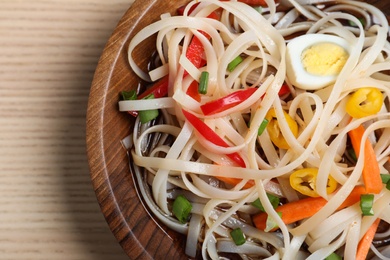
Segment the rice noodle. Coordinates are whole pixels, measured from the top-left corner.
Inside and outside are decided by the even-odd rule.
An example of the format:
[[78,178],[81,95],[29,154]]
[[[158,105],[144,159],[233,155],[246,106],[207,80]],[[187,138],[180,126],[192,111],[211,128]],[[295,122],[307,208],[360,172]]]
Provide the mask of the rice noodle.
[[[147,26],[131,39],[128,48],[128,60],[133,71],[144,81],[155,81],[169,74],[168,96],[153,99],[119,101],[119,111],[144,111],[158,109],[161,115],[151,122],[143,124],[137,118],[132,134],[123,139],[124,148],[129,151],[133,164],[134,175],[140,195],[154,215],[170,228],[187,236],[186,253],[189,257],[209,259],[226,259],[233,255],[245,259],[323,259],[335,251],[346,259],[355,259],[359,240],[377,218],[390,224],[390,192],[385,187],[374,197],[373,216],[363,216],[358,203],[339,209],[355,187],[365,185],[361,175],[364,167],[364,145],[360,146],[358,158],[354,161],[348,153],[351,146],[348,132],[362,124],[365,128],[361,143],[368,140],[372,145],[382,174],[390,174],[386,167],[390,156],[390,75],[390,44],[387,39],[389,31],[387,19],[379,9],[360,1],[341,0],[336,3],[320,0],[284,0],[277,4],[273,1],[266,0],[268,7],[259,10],[237,1],[198,0],[189,2],[181,16],[162,15],[160,20]],[[288,75],[287,44],[297,36],[312,34],[332,35],[346,40],[350,48],[346,62],[335,81],[322,89],[306,90],[294,85]],[[313,189],[328,202],[310,217],[287,225],[268,199],[269,194],[277,195],[284,204],[306,198],[290,184],[289,177],[295,170],[316,167],[318,175]],[[374,87],[383,94],[384,101],[378,113],[351,120],[346,108],[349,97],[358,90],[369,86]],[[160,65],[149,72],[142,71],[133,58],[134,48],[152,35],[156,35],[156,49]],[[204,104],[251,88],[255,88],[247,98],[238,104],[207,114],[202,110]],[[180,195],[185,196],[192,204],[191,218],[187,224],[180,223],[172,212],[172,203]],[[272,130],[267,127],[260,136],[259,129],[271,109],[275,111],[274,120],[289,148],[280,148],[272,139]],[[274,222],[279,230],[266,232],[255,227],[251,217],[261,212],[251,202],[260,200],[270,222]],[[196,67],[187,55],[193,36],[202,44],[204,65]],[[203,71],[209,74],[207,92],[197,100],[188,93],[193,83],[197,84]],[[246,240],[245,245],[237,246],[231,238],[230,231],[237,228],[242,230]],[[374,258],[389,259],[390,247],[378,248],[371,246]],[[195,116],[209,128],[199,128],[187,118],[183,110]],[[239,55],[243,61],[231,72],[225,68]],[[328,182],[332,177],[337,184],[337,189],[329,195]],[[298,124],[298,135],[290,128],[289,117]],[[238,167],[231,155],[239,156],[246,167]],[[208,129],[218,135],[219,141],[207,134]],[[282,87],[288,88],[288,94],[278,96]],[[389,236],[389,232],[377,234],[377,238]],[[219,19],[209,18],[211,13],[218,13]]]

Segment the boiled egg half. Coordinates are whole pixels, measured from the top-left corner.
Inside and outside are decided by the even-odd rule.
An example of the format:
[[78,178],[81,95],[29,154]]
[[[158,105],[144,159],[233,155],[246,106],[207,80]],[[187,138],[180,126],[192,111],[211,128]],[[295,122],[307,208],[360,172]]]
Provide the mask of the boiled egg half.
[[306,34],[292,39],[287,45],[286,54],[287,76],[292,84],[296,87],[307,90],[316,90],[328,86],[336,81],[337,77],[341,71],[349,57],[351,47],[347,40],[337,36],[322,34]]

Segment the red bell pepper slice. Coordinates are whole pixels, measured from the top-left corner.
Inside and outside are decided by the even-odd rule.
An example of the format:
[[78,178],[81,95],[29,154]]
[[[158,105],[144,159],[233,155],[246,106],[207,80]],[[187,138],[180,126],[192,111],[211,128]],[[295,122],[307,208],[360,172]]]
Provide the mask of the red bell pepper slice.
[[141,99],[152,94],[154,95],[154,98],[160,98],[166,96],[168,93],[169,77],[170,76],[166,75],[158,81],[151,87],[149,88],[139,95],[138,95],[137,99]]
[[[206,64],[206,60],[204,59],[203,58],[204,48],[201,42],[198,38],[194,36],[191,41],[189,45],[187,50],[186,57],[196,68],[200,68]],[[187,70],[184,74],[185,77],[188,73]]]
[[200,107],[202,111],[205,115],[210,115],[218,113],[235,106],[241,103],[250,97],[257,89],[258,88],[248,88],[248,89],[236,91],[226,96],[206,103],[200,106]]
[[[154,85],[147,89],[139,95],[137,97],[138,101],[140,99],[142,99],[152,94],[154,95],[154,98],[159,98],[167,96],[168,93],[169,77],[167,74],[166,76],[162,78],[154,84]],[[138,115],[138,111],[128,111],[129,114],[135,117],[139,116]]]
[[[177,10],[177,14],[179,15],[183,15],[184,13],[184,11],[187,5],[182,5],[184,6],[180,6]],[[194,4],[193,4],[190,9],[188,13],[189,14],[191,14],[195,8],[200,4],[198,3]]]
[[[216,145],[224,147],[229,147],[229,145],[206,124],[201,120],[193,114],[183,109],[182,111],[185,117],[190,124],[195,128],[197,132],[201,135],[207,140],[211,142]],[[226,154],[227,156],[239,166],[241,167],[245,167],[246,166],[244,161],[240,155],[236,152],[230,154]]]
[[198,90],[199,83],[198,82],[194,80],[190,85],[187,90],[186,93],[188,95],[194,99],[199,102],[201,101],[201,96]]
[[285,95],[286,94],[290,93],[290,91],[289,87],[285,84],[283,84],[280,89],[278,95],[281,96]]
[[[195,36],[191,39],[191,41],[187,50],[186,57],[196,68],[200,68],[204,66],[206,64],[206,60],[203,59],[204,47],[200,40]],[[208,18],[217,19],[219,18],[217,13],[216,12],[212,12],[208,17]],[[208,39],[212,38],[209,35],[202,31],[199,31]],[[184,76],[185,76],[189,73],[185,71]]]

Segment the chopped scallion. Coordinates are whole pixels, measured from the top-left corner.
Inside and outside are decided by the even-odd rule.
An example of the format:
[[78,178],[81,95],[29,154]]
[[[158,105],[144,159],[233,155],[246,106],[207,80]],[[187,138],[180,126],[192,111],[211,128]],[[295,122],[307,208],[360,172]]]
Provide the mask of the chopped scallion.
[[[140,110],[138,114],[140,118],[140,122],[143,124],[148,122],[156,118],[159,114],[159,113],[158,109],[153,109],[151,110]],[[147,96],[143,99],[153,99],[155,95],[151,94]]]
[[246,241],[245,237],[241,229],[239,228],[237,228],[233,230],[230,233],[230,234],[235,244],[239,246],[240,245],[244,244]]
[[207,94],[208,83],[209,77],[209,73],[207,71],[203,71],[201,74],[199,82],[198,91],[201,94]]
[[353,161],[355,162],[357,161],[357,157],[355,152],[353,148],[347,150],[348,154]]
[[386,188],[389,190],[390,190],[390,174],[380,174],[382,181],[383,184],[386,184]]
[[[358,25],[352,21],[350,20],[349,19],[348,24],[353,27],[358,27]],[[362,26],[364,27],[365,25],[365,20],[364,18],[360,18],[358,19]]]
[[[263,230],[266,232],[268,232],[278,227],[277,223],[276,222],[272,217],[268,216],[266,222],[266,228]],[[277,212],[280,218],[282,215],[282,213],[281,212]]]
[[390,174],[380,174],[382,181],[383,184],[385,184],[389,183],[390,179]]
[[360,200],[360,207],[363,215],[366,216],[370,216],[374,215],[373,208],[372,210],[374,199],[374,195],[372,194],[362,194]]
[[228,71],[232,72],[243,60],[241,56],[238,56],[232,60],[228,65],[227,70],[228,68]]
[[[267,196],[270,202],[274,209],[275,208],[279,205],[280,200],[277,196],[270,194],[267,193]],[[253,206],[260,209],[261,211],[265,212],[265,210],[259,198],[252,202],[252,204]]]
[[329,255],[329,256],[324,259],[326,260],[340,260],[343,258],[334,252],[333,253]]
[[182,195],[178,195],[173,204],[172,211],[175,216],[179,221],[179,222],[183,223],[183,224],[187,222],[191,211],[192,209],[192,204]]
[[133,100],[137,99],[137,94],[135,90],[130,90],[132,91],[122,91],[121,93],[123,101],[124,100]]
[[263,6],[256,6],[252,7],[259,13],[262,13],[263,8],[261,7]]
[[264,119],[260,125],[260,126],[258,130],[258,136],[259,136],[263,133],[267,126],[269,122],[267,119]]

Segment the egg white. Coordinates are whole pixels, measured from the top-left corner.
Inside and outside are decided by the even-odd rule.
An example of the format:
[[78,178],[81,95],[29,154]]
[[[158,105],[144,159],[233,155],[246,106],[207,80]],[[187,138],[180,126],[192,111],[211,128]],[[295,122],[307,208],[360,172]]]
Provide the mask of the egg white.
[[316,90],[328,86],[336,81],[337,75],[328,75],[324,76],[312,74],[306,71],[303,65],[301,56],[304,50],[308,48],[313,45],[321,43],[332,43],[338,45],[346,50],[349,55],[351,47],[347,40],[334,35],[318,34],[307,34],[295,38],[287,44],[286,54],[287,76],[292,84],[296,87],[307,90]]

